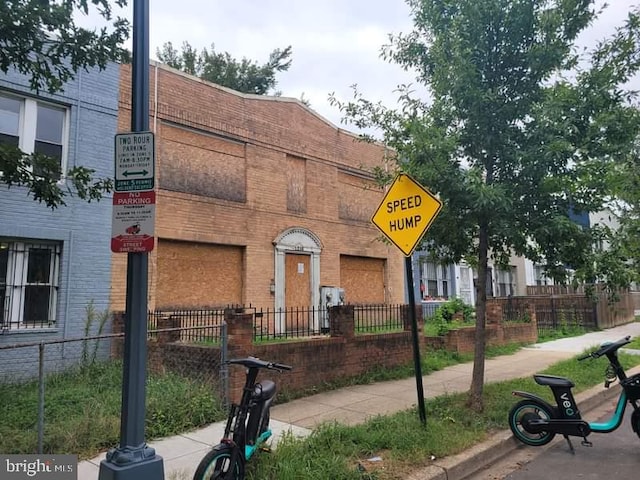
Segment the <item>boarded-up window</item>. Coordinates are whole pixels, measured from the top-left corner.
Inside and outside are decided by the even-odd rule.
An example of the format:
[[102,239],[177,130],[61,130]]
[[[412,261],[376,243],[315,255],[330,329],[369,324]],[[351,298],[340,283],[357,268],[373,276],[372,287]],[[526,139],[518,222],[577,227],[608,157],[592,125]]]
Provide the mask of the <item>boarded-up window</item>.
[[246,202],[246,165],[244,144],[189,129],[163,125],[159,149],[161,153],[160,170],[160,185],[162,189],[239,202]]
[[340,287],[344,288],[346,302],[350,304],[380,304],[385,302],[385,259],[372,258],[355,256],[340,255]]
[[242,304],[244,247],[185,242],[159,239],[157,250],[157,269],[158,275],[156,293],[156,304],[158,308],[178,307],[191,308]]
[[306,160],[295,156],[287,155],[287,166],[286,170],[287,180],[287,210],[293,212],[305,213],[307,209],[306,204]]
[[339,217],[341,219],[368,222],[382,199],[382,190],[373,181],[354,174],[341,171],[338,173]]

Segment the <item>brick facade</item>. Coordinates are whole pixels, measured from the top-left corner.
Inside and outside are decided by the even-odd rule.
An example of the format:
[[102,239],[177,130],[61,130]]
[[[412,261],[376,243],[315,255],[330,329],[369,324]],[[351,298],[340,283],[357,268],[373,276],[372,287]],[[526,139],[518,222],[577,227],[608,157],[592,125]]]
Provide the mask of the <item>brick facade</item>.
[[[295,99],[241,94],[200,80],[159,64],[152,64],[150,75],[150,125],[156,136],[157,207],[156,232],[159,247],[150,255],[149,308],[194,307],[240,303],[271,308],[287,307],[283,261],[287,252],[310,255],[309,263],[298,267],[297,274],[310,276],[306,280],[312,287],[308,297],[313,305],[319,301],[319,287],[323,285],[344,286],[348,299],[402,303],[404,299],[403,259],[398,250],[378,240],[378,232],[368,221],[384,194],[369,172],[373,166],[383,166],[386,152],[383,146],[361,142],[352,134],[335,127]],[[113,255],[112,310],[123,310],[125,295],[124,283],[126,255]],[[130,115],[130,66],[122,65],[121,76],[119,129],[126,132]],[[357,270],[345,269],[343,258],[356,257],[372,277],[359,280]],[[213,265],[199,257],[203,251],[215,251],[217,260]]]

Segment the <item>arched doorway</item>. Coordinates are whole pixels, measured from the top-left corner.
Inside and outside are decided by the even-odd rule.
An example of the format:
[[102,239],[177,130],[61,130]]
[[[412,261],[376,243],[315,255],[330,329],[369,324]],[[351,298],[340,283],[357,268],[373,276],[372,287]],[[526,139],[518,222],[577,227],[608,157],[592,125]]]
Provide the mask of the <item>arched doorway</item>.
[[[319,321],[317,310],[319,303],[320,269],[320,255],[322,248],[320,240],[313,232],[301,227],[293,227],[284,231],[274,240],[275,252],[275,310],[281,312],[276,319],[275,329],[277,333],[298,328],[299,322],[308,323],[307,328],[319,329]],[[294,309],[302,311],[305,318],[300,319],[300,314],[293,314]]]

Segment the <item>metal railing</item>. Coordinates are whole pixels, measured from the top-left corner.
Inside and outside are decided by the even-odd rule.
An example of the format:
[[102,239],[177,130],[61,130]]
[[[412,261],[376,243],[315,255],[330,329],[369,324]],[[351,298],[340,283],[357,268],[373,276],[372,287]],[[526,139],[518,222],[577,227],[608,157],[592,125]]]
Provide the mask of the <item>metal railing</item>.
[[354,324],[356,333],[380,333],[394,331],[404,331],[404,323],[402,315],[402,305],[390,305],[380,304],[378,305],[354,305]]
[[308,337],[327,334],[329,330],[328,315],[327,309],[298,307],[281,309],[245,309],[245,311],[251,311],[254,316],[254,341],[264,341],[272,339],[282,339]]

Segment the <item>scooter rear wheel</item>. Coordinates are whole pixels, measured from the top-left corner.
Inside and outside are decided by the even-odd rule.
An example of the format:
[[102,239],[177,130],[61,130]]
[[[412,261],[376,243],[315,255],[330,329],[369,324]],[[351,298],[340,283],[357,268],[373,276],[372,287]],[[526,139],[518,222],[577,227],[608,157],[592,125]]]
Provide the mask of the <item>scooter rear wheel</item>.
[[233,466],[231,459],[232,459],[233,447],[225,444],[219,444],[206,454],[199,464],[194,475],[193,480],[217,480],[226,478],[227,472],[233,471],[233,480],[242,480],[245,478],[244,463],[240,457],[241,453],[239,451]]
[[541,446],[547,444],[554,438],[555,434],[547,431],[535,432],[531,431],[528,427],[528,421],[540,419],[549,420],[553,418],[553,413],[543,404],[531,399],[519,401],[510,411],[509,414],[509,427],[516,438],[520,441],[531,446]]

